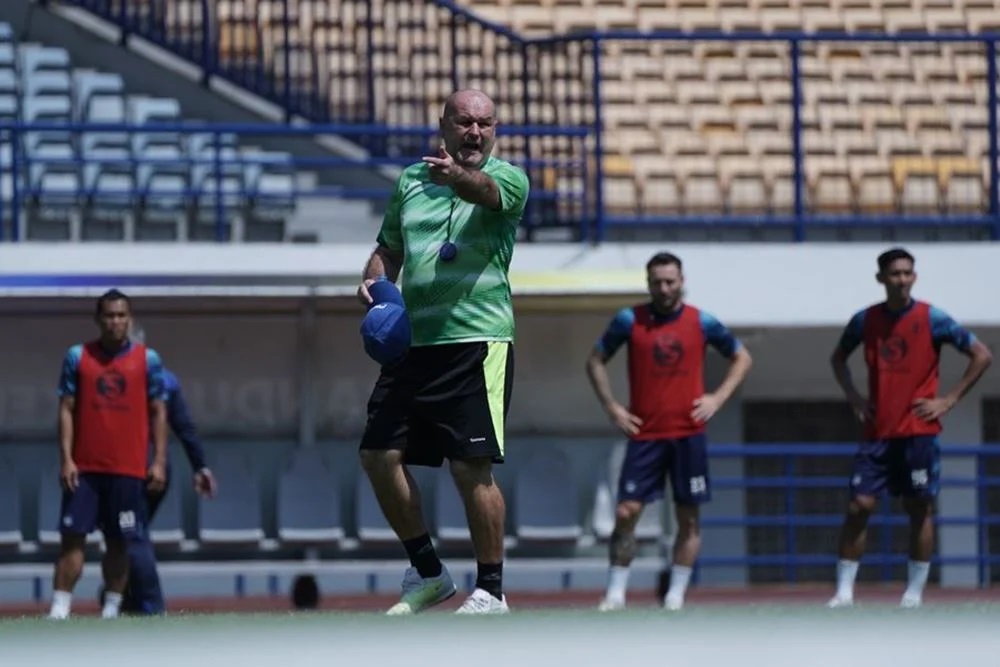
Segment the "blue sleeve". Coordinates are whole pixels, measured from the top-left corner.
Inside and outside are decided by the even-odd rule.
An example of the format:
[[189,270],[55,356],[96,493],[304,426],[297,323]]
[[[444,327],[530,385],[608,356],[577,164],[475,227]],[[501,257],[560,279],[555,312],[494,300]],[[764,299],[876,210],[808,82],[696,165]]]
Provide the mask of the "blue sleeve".
[[164,371],[161,359],[158,353],[148,347],[146,351],[147,363],[147,379],[149,400],[167,400],[167,395],[164,380]]
[[866,310],[862,310],[853,315],[845,328],[838,343],[838,349],[846,356],[851,354],[861,343],[863,338],[864,322]]
[[77,389],[77,385],[79,365],[82,354],[82,345],[75,345],[68,349],[63,361],[57,393],[59,397],[71,396],[75,396]]
[[930,314],[932,337],[935,345],[949,344],[962,352],[967,352],[977,339],[972,333],[960,325],[950,316],[945,312],[931,305]]
[[170,428],[181,442],[190,465],[194,471],[200,470],[206,466],[204,450],[195,425],[192,419],[179,382],[173,373],[165,369],[164,374],[165,385],[167,394],[167,419]]
[[704,311],[699,311],[701,328],[707,344],[710,345],[723,356],[730,359],[742,346],[741,342],[714,316]]
[[623,344],[627,343],[631,336],[631,332],[635,319],[634,311],[630,308],[626,308],[619,311],[611,321],[602,336],[596,344],[595,349],[603,353],[606,359],[611,358]]

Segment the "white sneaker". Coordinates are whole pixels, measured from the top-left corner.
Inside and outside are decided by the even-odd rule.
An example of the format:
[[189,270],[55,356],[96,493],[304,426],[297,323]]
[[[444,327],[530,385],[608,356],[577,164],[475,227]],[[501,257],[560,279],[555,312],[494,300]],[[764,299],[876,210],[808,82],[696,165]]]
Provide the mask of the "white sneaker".
[[485,590],[477,588],[473,592],[456,612],[456,614],[505,614],[510,612],[505,595],[500,601]]
[[607,612],[620,611],[626,609],[626,604],[624,599],[618,599],[605,597],[599,604],[598,609],[601,612]]
[[414,567],[407,568],[402,583],[402,595],[400,601],[394,605],[387,611],[387,615],[407,615],[419,613],[452,597],[458,591],[447,569],[443,566],[440,576],[429,578],[422,578]]
[[831,609],[838,608],[846,608],[853,607],[854,605],[853,597],[842,596],[837,594],[827,602],[826,606]]
[[904,594],[900,602],[899,607],[905,609],[909,609],[920,608],[922,605],[922,596],[909,594]]
[[668,611],[679,611],[683,609],[684,602],[683,598],[672,597],[668,595],[669,596],[665,596],[663,607]]

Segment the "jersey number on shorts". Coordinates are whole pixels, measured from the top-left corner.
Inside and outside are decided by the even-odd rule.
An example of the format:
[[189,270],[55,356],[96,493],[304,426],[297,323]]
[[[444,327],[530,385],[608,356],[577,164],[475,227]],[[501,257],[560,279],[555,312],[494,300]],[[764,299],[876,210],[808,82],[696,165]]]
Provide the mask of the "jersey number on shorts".
[[703,476],[690,478],[690,493],[693,495],[697,495],[704,494],[707,490],[706,478]]

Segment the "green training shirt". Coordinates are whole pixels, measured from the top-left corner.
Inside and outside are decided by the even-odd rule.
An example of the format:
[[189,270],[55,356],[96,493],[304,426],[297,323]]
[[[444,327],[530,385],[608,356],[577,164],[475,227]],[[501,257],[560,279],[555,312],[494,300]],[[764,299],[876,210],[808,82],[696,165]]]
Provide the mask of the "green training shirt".
[[[524,210],[529,190],[528,178],[524,171],[505,161],[490,156],[481,169],[498,184],[501,205],[499,211],[464,201],[448,186],[435,185],[430,180],[428,164],[418,163],[407,167],[398,179],[378,236],[378,244],[404,254],[400,283],[412,330],[412,346],[481,341],[512,341],[514,334],[513,312],[508,272],[519,223]],[[439,255],[440,248],[449,241],[457,245],[457,256],[451,261],[443,261]]]

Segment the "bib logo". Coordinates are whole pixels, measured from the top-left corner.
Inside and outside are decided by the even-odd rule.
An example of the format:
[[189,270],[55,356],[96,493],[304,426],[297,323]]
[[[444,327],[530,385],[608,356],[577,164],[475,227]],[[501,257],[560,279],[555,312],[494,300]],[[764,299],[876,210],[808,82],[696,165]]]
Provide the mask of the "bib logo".
[[96,388],[98,395],[107,400],[112,401],[119,399],[124,396],[126,389],[126,379],[122,374],[114,370],[108,370],[96,379]]
[[908,346],[906,340],[899,336],[893,336],[886,339],[880,343],[879,351],[879,355],[886,364],[893,365],[900,363],[905,359],[908,353]]
[[653,350],[653,359],[657,366],[668,369],[675,369],[680,363],[684,356],[684,348],[680,341],[668,334],[659,337],[654,341]]

